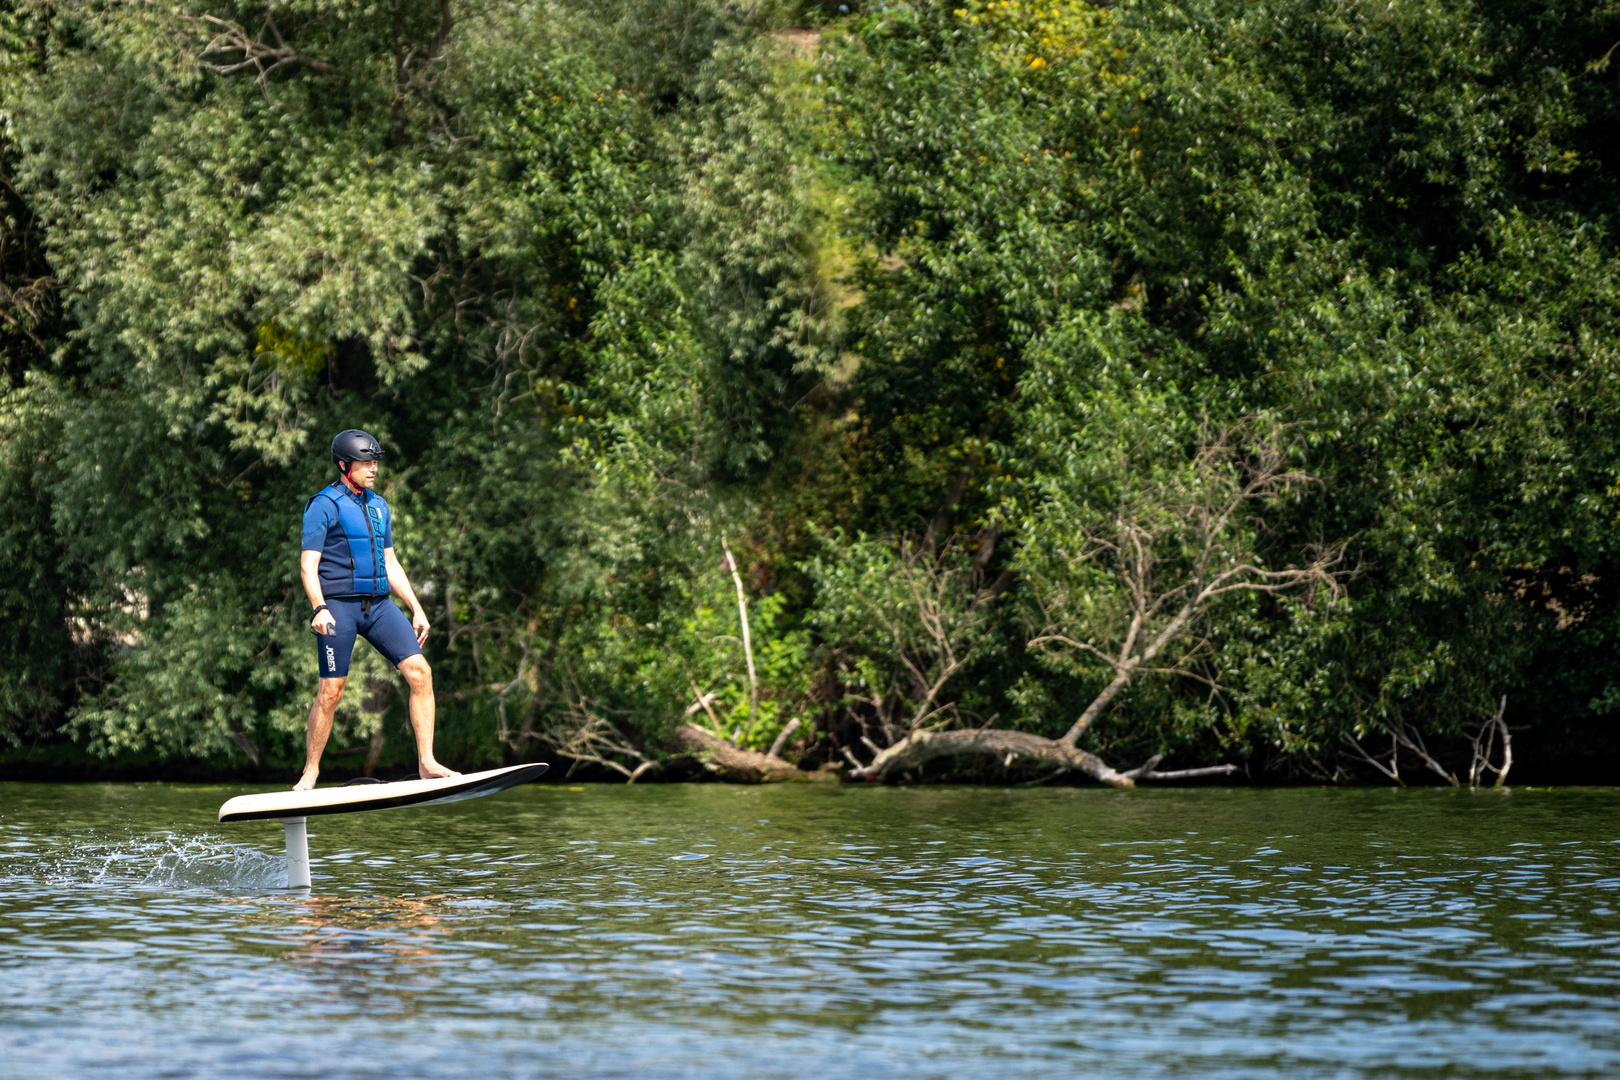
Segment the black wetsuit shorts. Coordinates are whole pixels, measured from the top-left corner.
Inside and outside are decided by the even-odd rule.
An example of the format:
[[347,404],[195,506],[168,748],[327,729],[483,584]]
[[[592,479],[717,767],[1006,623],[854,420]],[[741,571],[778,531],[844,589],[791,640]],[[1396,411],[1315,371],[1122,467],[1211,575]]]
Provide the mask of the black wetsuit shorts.
[[390,598],[382,597],[366,601],[355,599],[330,599],[326,602],[336,624],[332,635],[315,635],[318,670],[321,678],[346,678],[357,636],[362,636],[396,667],[407,658],[422,653],[408,619]]

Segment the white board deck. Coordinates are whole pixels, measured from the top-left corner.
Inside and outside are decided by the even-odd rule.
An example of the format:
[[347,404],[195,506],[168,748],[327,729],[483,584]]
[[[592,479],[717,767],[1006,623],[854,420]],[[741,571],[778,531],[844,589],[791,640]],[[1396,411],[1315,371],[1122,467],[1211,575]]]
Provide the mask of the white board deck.
[[491,794],[536,779],[548,770],[548,764],[534,763],[445,778],[336,786],[300,792],[286,790],[235,797],[226,802],[219,811],[219,822],[229,822],[303,817],[455,802]]

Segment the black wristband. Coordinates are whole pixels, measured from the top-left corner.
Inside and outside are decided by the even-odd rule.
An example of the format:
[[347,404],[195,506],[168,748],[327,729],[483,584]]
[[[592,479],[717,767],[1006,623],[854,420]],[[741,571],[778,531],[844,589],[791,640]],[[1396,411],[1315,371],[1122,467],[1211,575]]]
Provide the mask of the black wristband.
[[330,610],[326,604],[322,603],[315,607],[312,612],[312,618],[322,610]]

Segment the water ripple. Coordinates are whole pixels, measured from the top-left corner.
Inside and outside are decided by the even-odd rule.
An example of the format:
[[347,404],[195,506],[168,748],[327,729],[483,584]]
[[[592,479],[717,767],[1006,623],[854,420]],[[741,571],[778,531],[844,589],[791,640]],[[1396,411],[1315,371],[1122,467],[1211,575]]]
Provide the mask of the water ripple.
[[152,786],[60,787],[7,785],[0,815],[0,960],[9,988],[0,1012],[8,1046],[0,1076],[213,1074],[403,1076],[841,1077],[862,1071],[922,1076],[1527,1077],[1620,1075],[1620,861],[1615,792],[1220,792],[987,791],[964,789],[529,788],[472,804],[311,821],[314,895],[284,894],[278,828],[211,824],[221,793]]

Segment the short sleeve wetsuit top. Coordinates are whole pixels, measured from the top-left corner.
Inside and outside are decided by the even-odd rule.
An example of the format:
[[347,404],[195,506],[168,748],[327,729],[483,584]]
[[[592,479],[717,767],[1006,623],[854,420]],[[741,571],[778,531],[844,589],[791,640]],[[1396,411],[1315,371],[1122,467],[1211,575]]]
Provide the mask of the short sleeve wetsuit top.
[[301,550],[320,552],[319,580],[324,600],[337,623],[333,635],[317,635],[317,664],[322,678],[346,677],[356,637],[363,636],[395,666],[421,651],[409,621],[390,598],[385,552],[393,546],[390,508],[384,498],[364,488],[356,494],[340,481],[321,490],[305,504]]

